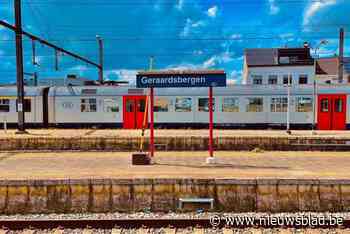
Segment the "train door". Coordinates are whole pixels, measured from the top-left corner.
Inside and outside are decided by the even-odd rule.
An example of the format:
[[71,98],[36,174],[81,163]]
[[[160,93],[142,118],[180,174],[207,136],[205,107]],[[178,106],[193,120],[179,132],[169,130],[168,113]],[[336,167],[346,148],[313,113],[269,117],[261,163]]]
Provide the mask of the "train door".
[[332,129],[335,130],[345,130],[346,128],[346,95],[335,95],[333,98],[333,110],[332,125]]
[[43,126],[44,128],[48,128],[49,126],[49,122],[48,118],[49,120],[48,109],[48,98],[49,88],[45,88],[43,91],[43,97],[42,101],[43,107]]
[[340,95],[326,94],[324,95],[318,95],[318,130],[346,130],[346,95]]
[[145,110],[146,106],[146,96],[124,96],[123,99],[123,127],[126,129],[141,129],[144,121]]

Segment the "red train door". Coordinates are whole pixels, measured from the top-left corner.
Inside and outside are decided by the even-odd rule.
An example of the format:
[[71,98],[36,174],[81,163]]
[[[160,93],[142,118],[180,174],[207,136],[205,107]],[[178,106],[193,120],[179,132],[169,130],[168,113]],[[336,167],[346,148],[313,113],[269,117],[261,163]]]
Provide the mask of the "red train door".
[[345,130],[346,128],[346,100],[346,95],[334,95],[333,98],[333,110],[332,125],[332,129],[335,130]]
[[318,95],[318,130],[346,130],[346,95],[324,94],[326,95]]
[[146,96],[124,96],[123,99],[123,125],[124,129],[141,129],[143,124],[145,112]]

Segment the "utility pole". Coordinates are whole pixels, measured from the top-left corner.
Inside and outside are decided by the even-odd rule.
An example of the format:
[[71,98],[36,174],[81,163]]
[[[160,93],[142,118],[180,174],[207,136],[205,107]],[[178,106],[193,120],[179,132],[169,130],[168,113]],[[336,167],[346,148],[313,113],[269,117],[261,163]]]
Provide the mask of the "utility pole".
[[98,42],[99,50],[99,80],[100,84],[103,84],[104,81],[103,76],[103,67],[104,65],[103,66],[104,59],[103,61],[104,56],[103,51],[103,42],[102,38],[98,35],[97,34],[96,38]]
[[291,134],[290,125],[290,106],[291,102],[290,100],[291,92],[290,88],[291,84],[292,76],[291,74],[288,75],[287,90],[287,120],[286,133],[290,135]]
[[18,122],[18,130],[16,133],[20,134],[24,134],[26,133],[25,128],[25,120],[24,105],[23,107],[24,101],[24,85],[23,62],[23,54],[22,35],[22,31],[21,8],[21,0],[15,0],[14,4],[15,12],[15,23],[16,45],[16,55],[17,77],[17,100]]
[[[150,153],[151,157],[154,157],[154,153],[155,149],[154,144],[154,89],[153,85],[150,89],[150,120],[151,118],[150,125]],[[152,55],[150,58],[150,65],[149,70],[152,71],[153,69],[154,62],[154,58]]]
[[342,83],[343,81],[343,76],[344,66],[343,62],[344,52],[344,29],[342,28],[340,29],[339,42],[339,63],[338,67],[339,83]]

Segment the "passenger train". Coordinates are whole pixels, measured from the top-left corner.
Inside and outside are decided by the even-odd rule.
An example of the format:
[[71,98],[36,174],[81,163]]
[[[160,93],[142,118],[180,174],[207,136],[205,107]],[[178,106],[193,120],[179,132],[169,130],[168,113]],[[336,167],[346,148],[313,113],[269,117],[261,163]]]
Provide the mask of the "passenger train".
[[[214,121],[216,128],[286,128],[288,114],[289,115],[291,129],[311,129],[314,123],[319,130],[341,130],[350,129],[350,85],[332,85],[326,84],[315,87],[311,85],[296,85],[289,88],[289,97],[287,87],[276,85],[269,86],[261,85],[235,85],[222,88],[214,88]],[[24,106],[26,123],[32,127],[106,127],[132,129],[142,128],[144,122],[148,89],[140,89],[130,86],[63,86],[61,87],[25,87],[25,101]],[[208,111],[208,88],[164,88],[155,90],[154,108],[155,126],[159,128],[204,128],[208,127],[209,116]],[[8,126],[16,126],[17,121],[16,104],[17,87],[0,87],[0,126],[6,122]]]

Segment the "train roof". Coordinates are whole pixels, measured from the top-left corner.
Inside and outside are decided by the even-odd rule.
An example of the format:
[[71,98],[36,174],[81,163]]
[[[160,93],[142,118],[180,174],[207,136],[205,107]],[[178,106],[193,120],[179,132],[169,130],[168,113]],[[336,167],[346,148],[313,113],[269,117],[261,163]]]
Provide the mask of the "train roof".
[[[135,95],[148,95],[148,89],[140,89],[133,86],[121,86],[117,87],[109,86],[70,86],[66,87],[51,87],[50,89],[49,96],[112,96]],[[287,91],[287,87],[282,85],[232,85],[234,86],[222,87],[218,87],[214,88],[214,94],[227,95],[286,95]],[[208,96],[208,88],[155,88],[155,95],[160,96]],[[317,93],[343,93],[350,94],[350,85],[317,85]],[[314,85],[296,85],[291,87],[291,93],[300,95],[313,93]]]
[[[33,87],[25,86],[24,88],[25,96],[37,96],[42,95],[43,90],[49,87],[43,86]],[[17,87],[15,86],[0,86],[0,97],[13,96],[17,96]]]

